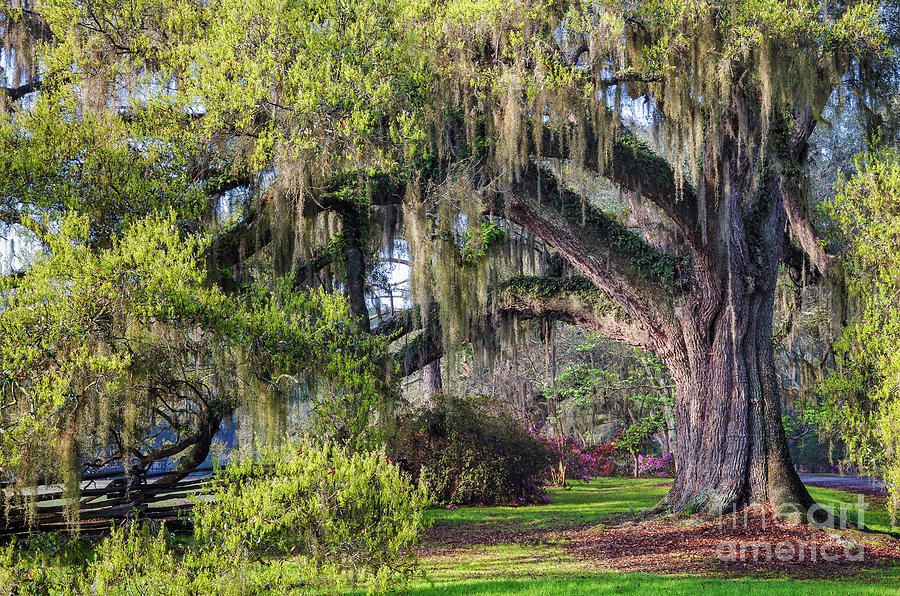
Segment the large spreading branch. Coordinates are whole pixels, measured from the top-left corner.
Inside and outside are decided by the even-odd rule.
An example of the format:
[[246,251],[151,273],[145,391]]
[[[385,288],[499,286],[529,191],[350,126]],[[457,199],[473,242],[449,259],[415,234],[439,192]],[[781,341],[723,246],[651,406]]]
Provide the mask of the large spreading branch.
[[297,264],[294,268],[293,273],[293,287],[296,289],[312,287],[315,283],[316,275],[321,271],[333,263],[335,254],[333,249],[329,246],[325,245],[318,248],[306,259]]
[[41,81],[38,80],[15,87],[0,87],[0,93],[6,95],[9,101],[16,101],[31,93],[38,91],[41,86]]
[[[356,214],[363,203],[350,198],[351,190],[360,194],[360,201],[367,194],[371,205],[400,205],[405,193],[405,184],[396,183],[396,179],[386,174],[381,174],[365,177],[352,173],[339,176],[321,188],[312,190],[303,203],[303,217],[311,217],[326,210],[346,215]],[[272,242],[272,227],[268,217],[263,214],[264,208],[263,201],[268,200],[264,194],[240,222],[232,226],[216,239],[212,247],[214,264],[220,269],[235,266]],[[222,192],[251,184],[247,177],[219,177],[207,190],[209,194]]]
[[392,316],[381,321],[371,332],[375,335],[395,340],[420,329],[431,321],[437,321],[439,309],[437,302],[432,302],[427,307],[423,308],[418,305],[414,305],[410,308],[397,313]]
[[539,318],[559,321],[586,328],[615,340],[639,347],[652,345],[653,337],[643,328],[637,325],[586,278],[579,276],[561,278],[557,277],[526,276],[513,278],[501,285],[494,298],[496,311],[505,315],[513,315],[521,320]]
[[780,190],[790,229],[802,249],[821,275],[827,275],[836,257],[828,254],[810,222],[807,209],[798,180],[799,173],[795,172],[797,164],[804,162],[808,147],[808,142],[817,122],[811,111],[807,111],[795,117],[790,136],[790,154],[791,164],[779,164],[783,173],[779,177]]
[[[581,276],[567,277],[523,277],[514,277],[500,285],[481,324],[473,327],[468,339],[473,342],[483,339],[486,334],[512,320],[520,321],[534,319],[550,320],[580,326],[635,346],[650,346],[654,339],[642,328],[633,324],[617,306],[609,302],[589,280]],[[375,331],[390,334],[421,332],[398,351],[394,358],[403,377],[413,374],[444,355],[441,327],[437,316],[432,316],[426,324],[418,315],[418,307],[414,307],[378,327]]]
[[303,206],[304,216],[309,217],[324,211],[332,211],[343,213],[358,209],[362,205],[384,206],[401,204],[406,191],[406,184],[390,174],[382,173],[367,175],[357,172],[350,172],[336,176],[321,188],[313,189],[305,199]]
[[210,247],[210,257],[217,269],[225,269],[237,265],[254,254],[260,249],[268,244],[272,238],[272,229],[268,218],[260,215],[258,208],[252,208],[243,219],[228,228],[214,240]]
[[394,359],[398,366],[401,377],[409,376],[442,357],[445,351],[442,339],[441,328],[436,319],[411,341],[407,343],[394,355]]
[[806,206],[802,198],[800,187],[796,179],[788,176],[781,176],[781,192],[790,228],[799,244],[819,273],[827,275],[836,257],[827,253],[809,219]]
[[619,307],[641,331],[639,335],[649,340],[643,347],[654,348],[655,342],[664,340],[663,322],[671,313],[671,296],[675,291],[679,275],[678,258],[658,252],[638,235],[624,227],[621,223],[586,203],[583,198],[565,189],[552,177],[539,178],[537,168],[533,167],[513,187],[507,201],[510,217],[557,251],[611,301]]
[[704,250],[700,218],[698,213],[696,192],[687,181],[677,179],[669,162],[651,151],[645,144],[636,139],[630,131],[623,127],[617,132],[612,144],[610,156],[603,156],[597,151],[598,143],[592,128],[584,124],[584,141],[577,145],[584,148],[582,153],[572,147],[565,145],[557,134],[544,127],[540,153],[541,157],[569,160],[605,178],[657,206],[672,220],[691,247],[696,251]]

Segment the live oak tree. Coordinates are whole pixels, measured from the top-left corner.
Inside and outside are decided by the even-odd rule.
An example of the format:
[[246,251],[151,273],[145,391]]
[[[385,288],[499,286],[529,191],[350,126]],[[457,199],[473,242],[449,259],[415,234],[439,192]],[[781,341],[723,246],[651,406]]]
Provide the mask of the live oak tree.
[[[365,280],[374,260],[400,230],[410,244],[416,310],[381,322],[372,332],[394,337],[420,331],[396,356],[402,374],[409,374],[472,338],[483,344],[499,321],[538,318],[566,321],[646,349],[666,364],[676,387],[677,480],[663,504],[673,510],[731,510],[755,503],[811,505],[811,500],[792,467],[782,427],[772,348],[772,314],[777,271],[790,242],[795,242],[820,274],[831,275],[832,260],[819,243],[805,211],[803,168],[810,138],[824,103],[847,74],[871,72],[887,55],[879,7],[871,2],[820,4],[814,2],[651,0],[630,2],[462,0],[443,2],[254,0],[184,1],[47,0],[36,7],[15,5],[6,21],[27,25],[18,56],[39,45],[30,82],[8,87],[11,114],[26,112],[15,104],[38,86],[49,105],[69,105],[74,123],[106,118],[129,131],[108,143],[148,160],[162,147],[174,148],[160,163],[208,202],[191,216],[197,226],[209,226],[216,199],[225,191],[244,188],[243,219],[221,231],[207,258],[212,276],[231,291],[250,279],[293,271],[299,285],[341,286],[360,325],[369,327]],[[626,224],[591,200],[597,177],[610,180],[632,207]],[[51,161],[58,166],[41,180],[66,179],[63,168],[89,163],[77,156]],[[7,125],[23,131],[17,143],[30,143],[39,124],[9,117]],[[7,193],[12,222],[32,182]],[[89,181],[100,189],[118,187],[112,174]]]
[[[495,15],[510,28],[493,40],[494,61],[483,68],[495,71],[496,106],[490,120],[501,142],[492,157],[507,180],[505,212],[562,254],[599,291],[596,297],[547,290],[547,279],[532,290],[512,285],[505,294],[520,310],[560,314],[568,319],[653,351],[668,365],[677,393],[678,478],[665,503],[672,509],[730,510],[753,502],[810,504],[811,500],[791,465],[783,433],[772,353],[773,294],[787,227],[821,273],[828,274],[830,260],[816,240],[802,207],[801,167],[818,112],[854,58],[878,55],[880,40],[872,7],[856,6],[831,16],[820,7],[749,4],[701,5],[650,2],[617,11],[614,7],[579,6],[565,13],[561,30],[548,25],[540,44],[540,20]],[[540,171],[540,158],[564,158],[577,167],[606,177],[659,210],[651,223],[662,221],[672,230],[668,239],[636,234],[588,205],[580,195]],[[647,96],[668,161],[654,153],[622,124],[622,93]],[[478,73],[477,52],[458,59]],[[575,37],[571,44],[552,43],[560,36]],[[478,94],[469,94],[471,106],[478,106]]]

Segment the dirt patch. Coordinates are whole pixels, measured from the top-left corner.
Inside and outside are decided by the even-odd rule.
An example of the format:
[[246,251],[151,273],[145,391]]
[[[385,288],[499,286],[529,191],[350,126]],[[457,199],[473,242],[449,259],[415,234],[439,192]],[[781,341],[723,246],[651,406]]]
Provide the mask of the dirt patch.
[[735,575],[747,574],[802,577],[837,577],[876,567],[900,563],[900,542],[883,535],[867,535],[851,530],[821,530],[805,524],[793,524],[773,517],[769,510],[753,510],[718,521],[660,519],[616,527],[596,527],[568,533],[558,544],[578,558],[610,571],[692,574]]

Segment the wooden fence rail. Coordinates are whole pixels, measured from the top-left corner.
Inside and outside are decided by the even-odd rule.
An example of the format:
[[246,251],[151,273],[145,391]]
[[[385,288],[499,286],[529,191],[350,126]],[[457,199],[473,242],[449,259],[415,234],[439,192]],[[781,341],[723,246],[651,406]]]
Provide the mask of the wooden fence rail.
[[129,478],[121,472],[93,475],[82,480],[78,503],[78,521],[74,524],[68,517],[71,501],[62,485],[46,485],[15,491],[8,485],[2,488],[4,500],[10,506],[0,506],[0,535],[17,535],[35,531],[71,531],[77,527],[80,531],[90,533],[106,531],[114,524],[120,523],[130,515],[138,514],[142,517],[166,522],[176,528],[187,525],[186,516],[192,506],[190,498],[215,484],[211,468],[198,469],[177,483],[169,485],[154,484],[151,480],[164,476],[166,472],[144,475],[140,484],[128,486]]

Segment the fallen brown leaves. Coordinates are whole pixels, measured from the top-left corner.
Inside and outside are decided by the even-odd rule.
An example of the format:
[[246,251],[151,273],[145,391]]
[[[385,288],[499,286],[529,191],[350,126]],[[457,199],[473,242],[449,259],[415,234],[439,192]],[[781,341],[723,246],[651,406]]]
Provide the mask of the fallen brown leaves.
[[596,527],[568,535],[564,546],[581,559],[592,561],[609,570],[663,573],[720,574],[739,574],[790,575],[804,577],[842,576],[881,565],[900,563],[900,542],[884,537],[873,538],[856,531],[819,529],[807,524],[793,523],[773,517],[768,509],[754,509],[713,521],[663,519],[610,528]]
[[854,530],[819,529],[807,524],[796,524],[773,517],[769,509],[756,508],[717,520],[698,518],[664,518],[639,522],[627,519],[614,525],[582,525],[529,530],[493,525],[437,526],[426,534],[423,554],[450,554],[456,549],[477,544],[484,545],[511,543],[530,545],[546,544],[561,548],[592,567],[602,571],[729,576],[750,574],[807,578],[849,576],[863,570],[900,563],[900,542],[885,535],[864,533]]

